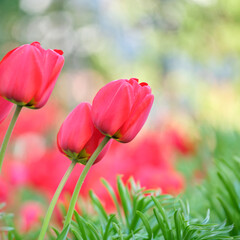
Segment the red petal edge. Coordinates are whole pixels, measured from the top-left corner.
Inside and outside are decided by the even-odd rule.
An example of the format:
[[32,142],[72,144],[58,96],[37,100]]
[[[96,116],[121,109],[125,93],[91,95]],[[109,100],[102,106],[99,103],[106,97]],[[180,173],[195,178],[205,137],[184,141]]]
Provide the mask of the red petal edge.
[[139,79],[135,78],[131,78],[128,80],[134,80],[138,82],[139,82]]
[[39,42],[35,41],[36,42],[33,42],[29,45],[37,46],[41,45]]
[[65,54],[64,53],[63,51],[58,49],[56,49],[52,50],[61,55]]
[[147,86],[149,85],[145,82],[140,83],[139,85],[143,86]]

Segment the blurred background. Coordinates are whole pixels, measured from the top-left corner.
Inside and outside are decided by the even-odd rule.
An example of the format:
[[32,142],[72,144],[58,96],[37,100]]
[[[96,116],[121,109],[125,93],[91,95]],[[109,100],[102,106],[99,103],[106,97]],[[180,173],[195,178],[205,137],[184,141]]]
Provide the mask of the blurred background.
[[[9,211],[13,211],[19,220],[17,224],[22,231],[28,231],[34,222],[44,216],[49,202],[70,161],[58,152],[56,145],[56,135],[63,121],[71,110],[81,102],[86,101],[91,102],[97,91],[106,83],[116,79],[133,77],[149,83],[155,96],[155,101],[147,123],[136,139],[128,144],[114,143],[106,157],[93,167],[82,190],[83,199],[88,199],[88,190],[93,189],[98,195],[107,209],[112,210],[112,204],[99,180],[103,176],[114,187],[117,174],[122,174],[125,182],[131,175],[146,188],[161,189],[162,193],[180,194],[201,183],[212,164],[213,157],[212,153],[223,154],[219,139],[231,139],[233,144],[229,144],[229,152],[232,146],[239,147],[234,139],[240,129],[239,75],[240,71],[240,9],[238,0],[106,0],[40,0],[0,0],[0,55],[1,59],[10,50],[20,45],[37,41],[45,48],[60,49],[64,51],[65,64],[52,95],[45,107],[39,110],[23,109],[13,134],[4,165],[4,173],[0,180],[0,202],[7,202]],[[61,201],[67,206],[82,166],[77,166],[61,197]],[[2,141],[11,116],[0,125],[0,137]],[[55,222],[62,218],[60,212],[56,211]]]

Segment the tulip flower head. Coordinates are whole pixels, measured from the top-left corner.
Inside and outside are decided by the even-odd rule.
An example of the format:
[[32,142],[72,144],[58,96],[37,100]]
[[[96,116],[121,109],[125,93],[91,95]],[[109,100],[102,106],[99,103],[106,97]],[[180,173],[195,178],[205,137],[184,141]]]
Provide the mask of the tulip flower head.
[[[94,127],[91,116],[91,105],[88,103],[81,103],[70,113],[63,123],[59,131],[57,138],[58,147],[60,151],[72,160],[79,162],[85,165],[98,146],[105,136],[102,134]],[[99,155],[97,159],[93,162],[95,163],[101,160],[105,154],[108,148],[109,144],[108,144]]]
[[5,100],[4,98],[0,97],[0,123],[6,118],[13,106],[14,105],[10,102]]
[[92,116],[94,124],[98,130],[104,134],[113,138],[121,142],[127,143],[134,139],[137,134],[141,129],[147,119],[153,103],[154,97],[151,93],[151,89],[147,83],[138,83],[138,79],[134,78],[128,79],[122,79],[111,82],[104,86],[96,95],[93,101],[92,108]]
[[0,64],[0,95],[6,99],[21,106],[32,108],[40,108],[45,105],[53,89],[59,74],[63,66],[64,62],[63,52],[60,50],[43,49],[38,41],[32,43],[23,45],[14,49],[5,55]]

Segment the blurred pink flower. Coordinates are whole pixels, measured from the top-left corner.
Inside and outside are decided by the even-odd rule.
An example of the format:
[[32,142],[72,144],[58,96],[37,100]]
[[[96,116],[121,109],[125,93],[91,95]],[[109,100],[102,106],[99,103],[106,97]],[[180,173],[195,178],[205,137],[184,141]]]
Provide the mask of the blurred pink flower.
[[[23,186],[27,184],[28,180],[28,172],[27,165],[23,162],[18,161],[14,160],[16,161],[8,161],[8,165],[7,163],[5,170],[4,168],[4,172],[7,177],[9,183],[13,186]],[[7,171],[6,169],[7,167]]]
[[39,227],[40,221],[44,213],[43,208],[41,204],[37,202],[30,202],[32,201],[24,203],[20,210],[19,227],[22,232],[26,232],[33,229],[35,227]]
[[[54,193],[61,179],[69,165],[71,161],[67,157],[60,153],[57,148],[50,149],[52,150],[47,150],[45,154],[39,158],[34,161],[28,163],[28,174],[29,178],[28,180],[28,184],[38,191],[42,191],[50,199]],[[63,195],[65,191],[72,193],[79,176],[79,174],[83,168],[83,165],[77,164],[67,182],[63,190]],[[50,169],[54,169],[54,171],[50,171]]]
[[163,133],[165,138],[174,149],[176,151],[184,155],[189,155],[194,154],[194,153],[196,149],[196,143],[194,143],[194,142],[187,133],[180,129],[175,128],[171,127],[169,127],[165,129]]
[[[56,126],[57,119],[62,115],[62,111],[58,103],[50,101],[45,107],[40,109],[37,111],[33,111],[30,109],[26,108],[22,109],[21,113],[21,117],[18,120],[15,126],[13,133],[11,137],[13,139],[20,135],[32,132],[40,134],[47,134],[55,128]],[[0,141],[2,141],[5,133],[7,129],[10,119],[9,118],[1,124],[0,125]],[[41,120],[39,124],[39,119]]]
[[12,155],[17,160],[15,161],[23,162],[26,166],[29,162],[33,162],[37,159],[45,154],[47,148],[46,147],[46,139],[44,139],[44,136],[37,134],[39,133],[30,132],[18,136],[15,140],[13,146],[14,146]]
[[140,181],[142,187],[144,187],[147,189],[160,189],[163,194],[174,194],[174,195],[178,194],[184,189],[185,185],[185,180],[182,174],[181,174],[174,170],[165,170],[157,169],[153,167],[147,167],[144,169],[142,169],[137,172],[134,177],[136,181]]
[[9,197],[10,191],[10,187],[6,181],[2,179],[2,176],[0,179],[0,203],[7,202]]
[[[100,198],[108,209],[111,209],[112,204],[107,192],[101,183],[100,178],[105,178],[113,187],[116,191],[116,174],[123,174],[123,181],[125,182],[132,176],[136,181],[140,181],[141,185],[147,188],[154,189],[161,189],[163,193],[177,194],[184,190],[185,184],[185,180],[181,173],[177,172],[174,165],[176,155],[175,153],[176,149],[173,143],[168,139],[168,135],[155,132],[145,132],[145,134],[128,144],[122,144],[116,141],[113,142],[104,160],[93,166],[90,171],[81,190],[81,195],[86,198],[91,188]],[[40,154],[36,154],[35,158],[30,155],[26,159],[22,158],[23,162],[18,163],[14,160],[8,161],[4,168],[4,175],[14,189],[14,185],[29,186],[34,190],[42,193],[50,200],[56,189],[70,162],[66,157],[58,151],[57,146],[50,149],[46,149]],[[66,184],[60,199],[64,201],[63,195],[67,193],[70,194],[73,192],[75,185],[84,166],[77,164]],[[35,150],[34,143],[31,148]],[[31,138],[27,138],[27,141],[31,141]],[[54,168],[54,172],[49,170]]]

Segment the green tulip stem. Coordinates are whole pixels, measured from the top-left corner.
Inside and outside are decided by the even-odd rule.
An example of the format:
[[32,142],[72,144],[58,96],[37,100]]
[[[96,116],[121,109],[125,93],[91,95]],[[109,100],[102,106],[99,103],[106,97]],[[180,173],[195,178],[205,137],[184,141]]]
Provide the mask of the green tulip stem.
[[6,133],[4,138],[0,152],[0,174],[1,172],[2,166],[6,150],[8,143],[14,127],[18,117],[22,108],[23,107],[18,105],[17,104],[16,109],[13,116]]
[[58,199],[67,180],[75,166],[77,162],[78,161],[72,161],[71,165],[70,165],[62,179],[58,186],[57,190],[56,190],[54,195],[49,206],[45,217],[43,223],[42,227],[38,240],[43,240],[45,236],[52,214]]
[[109,141],[111,138],[107,136],[106,136],[99,145],[98,147],[88,161],[83,170],[79,178],[74,190],[70,203],[66,218],[64,223],[64,227],[62,228],[65,228],[71,221],[74,210],[81,187],[89,170],[100,153]]

